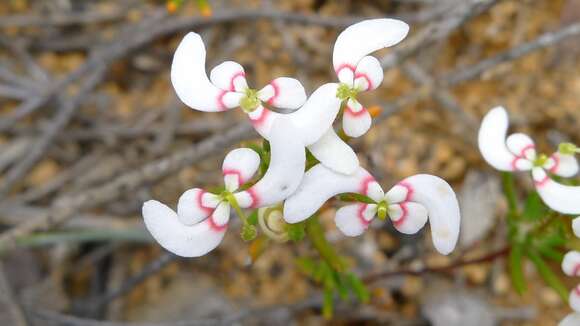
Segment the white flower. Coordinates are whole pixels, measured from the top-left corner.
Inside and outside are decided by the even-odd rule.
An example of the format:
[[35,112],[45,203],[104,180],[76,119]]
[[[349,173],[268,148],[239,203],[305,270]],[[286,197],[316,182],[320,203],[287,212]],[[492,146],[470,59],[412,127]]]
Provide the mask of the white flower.
[[[335,43],[333,53],[333,66],[340,82],[335,96],[345,103],[342,119],[342,126],[345,134],[351,137],[358,137],[366,133],[371,125],[371,117],[369,112],[358,102],[357,97],[358,93],[376,89],[382,81],[384,73],[379,61],[374,57],[367,55],[378,50],[395,45],[405,38],[409,30],[409,26],[404,22],[393,19],[374,19],[363,21],[350,26],[340,33]],[[359,165],[359,161],[351,147],[338,137],[331,126],[318,142],[309,147],[313,155],[324,165],[338,172],[346,174],[354,173]]]
[[506,138],[509,120],[506,110],[500,106],[489,111],[484,118],[479,131],[479,148],[485,160],[495,168],[501,171],[531,171],[536,190],[546,205],[554,210],[564,214],[580,214],[580,187],[568,186],[560,183],[550,178],[550,174],[566,177],[571,177],[577,174],[579,168],[578,163],[574,155],[557,152],[549,156],[537,154],[534,143],[530,137],[521,133],[515,133]]
[[283,218],[289,223],[295,223],[305,220],[317,211],[329,198],[342,193],[357,193],[369,197],[374,203],[361,203],[348,205],[338,210],[335,221],[339,229],[347,236],[356,236],[362,234],[377,214],[381,217],[390,216],[396,229],[403,233],[410,234],[418,232],[429,219],[433,241],[436,248],[441,254],[449,254],[454,248],[458,240],[460,224],[460,215],[459,206],[455,194],[449,185],[443,180],[435,176],[422,174],[409,177],[400,182],[385,194],[381,187],[369,173],[364,168],[358,168],[354,174],[348,175],[337,173],[320,164],[306,172],[302,183],[296,192],[285,201]]
[[576,326],[580,325],[580,313],[572,313],[568,315],[557,325],[560,326]]
[[222,167],[224,177],[225,191],[220,194],[214,194],[199,188],[190,189],[183,193],[179,200],[177,207],[177,213],[167,206],[155,200],[150,200],[144,203],[142,210],[143,217],[147,228],[157,242],[168,251],[184,257],[198,257],[206,254],[218,246],[225,234],[230,216],[231,205],[239,205],[240,209],[256,206],[259,200],[252,190],[238,191],[240,186],[248,182],[258,169],[260,162],[258,154],[251,149],[241,148],[229,152],[225,158]]

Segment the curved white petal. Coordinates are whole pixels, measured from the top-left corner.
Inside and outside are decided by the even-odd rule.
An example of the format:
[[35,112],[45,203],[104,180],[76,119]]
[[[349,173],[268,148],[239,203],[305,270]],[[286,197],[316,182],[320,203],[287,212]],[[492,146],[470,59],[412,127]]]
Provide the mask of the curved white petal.
[[580,325],[580,313],[570,313],[572,314],[568,314],[558,325],[559,326],[576,326]]
[[206,51],[201,37],[197,33],[189,32],[183,39],[179,45],[174,55],[171,70],[171,81],[176,92],[181,101],[190,107],[197,110],[209,112],[221,111],[238,106],[240,100],[243,96],[243,94],[225,91],[213,85],[208,78],[205,69]]
[[569,298],[569,304],[570,306],[575,312],[580,313],[580,284],[573,289],[571,290]]
[[398,184],[408,188],[411,193],[410,200],[418,203],[424,206],[428,212],[434,246],[441,253],[445,255],[449,254],[455,247],[459,236],[460,224],[460,211],[457,198],[453,190],[446,181],[436,176],[423,174],[418,174],[405,179]]
[[580,238],[580,216],[575,218],[574,218],[572,222],[572,228],[573,232],[576,237]]
[[206,254],[218,246],[221,242],[227,228],[227,224],[222,227],[217,228],[211,223],[212,219],[208,218],[201,222],[190,226],[182,224],[179,220],[177,214],[169,207],[157,201],[151,200],[144,203],[142,210],[143,217],[147,228],[157,242],[165,249],[177,255],[184,257],[198,257]]
[[527,135],[522,133],[514,133],[507,137],[506,141],[506,145],[509,150],[516,156],[524,158],[532,161],[536,159],[536,153],[535,144],[533,140]]
[[383,19],[375,19],[367,20],[354,24],[350,26],[340,33],[334,45],[333,54],[333,67],[339,76],[341,68],[350,66],[350,70],[354,71],[356,66],[363,57],[377,50],[395,45],[404,39],[408,33],[409,27],[406,23],[395,19],[381,18]]
[[376,204],[351,204],[340,208],[336,211],[335,222],[337,227],[344,235],[352,237],[361,235],[368,227],[376,213]]
[[503,107],[496,107],[488,112],[484,118],[480,127],[478,137],[478,143],[481,154],[486,161],[495,168],[502,171],[514,171],[515,169],[513,162],[518,158],[510,152],[506,145],[506,138],[509,122],[507,113]]
[[271,156],[269,166],[263,178],[245,192],[254,199],[250,207],[255,208],[269,206],[282,201],[292,194],[299,186],[304,174],[305,164],[305,148],[298,136],[298,130],[289,121],[279,119],[274,122],[270,139]]
[[376,184],[372,187],[380,187],[371,175],[360,166],[353,174],[347,175],[338,173],[328,168],[321,164],[318,164],[306,172],[300,186],[295,193],[286,200],[284,206],[284,218],[289,223],[297,223],[306,219],[315,213],[329,198],[342,193],[355,193],[368,194],[372,184]]
[[561,266],[562,269],[565,274],[569,276],[580,276],[580,252],[576,251],[568,251],[570,252],[566,253],[562,261]]
[[256,109],[248,114],[250,121],[257,132],[263,137],[269,141],[270,138],[272,127],[275,121],[283,115],[279,113],[270,110],[262,105],[259,105]]
[[210,222],[214,224],[217,228],[222,227],[228,223],[230,216],[230,212],[231,208],[229,203],[226,201],[224,201],[219,203],[219,204],[213,212],[210,219],[211,220]]
[[216,86],[223,90],[232,92],[236,91],[238,92],[242,92],[248,87],[247,82],[245,76],[245,72],[243,68],[239,63],[232,61],[226,61],[218,65],[213,68],[210,73],[210,81]]
[[365,134],[370,128],[372,123],[372,119],[370,114],[367,109],[362,106],[358,101],[349,100],[346,105],[343,113],[343,117],[342,124],[345,134],[351,137],[359,137]]
[[406,234],[414,234],[423,228],[428,220],[428,212],[426,208],[420,204],[412,202],[405,202],[403,203],[389,205],[388,212],[389,216],[393,222],[393,226],[400,232]]
[[177,211],[180,222],[186,225],[193,225],[209,217],[218,204],[219,200],[216,195],[207,192],[199,188],[193,188],[184,192],[180,197],[178,201]]
[[234,191],[250,180],[258,169],[260,164],[260,157],[254,150],[247,148],[240,148],[230,151],[226,156],[222,165],[222,172],[224,176],[227,191]]
[[345,174],[351,174],[358,168],[359,162],[356,154],[351,147],[336,134],[333,128],[329,128],[327,132],[316,142],[308,147],[308,148],[316,159],[329,168],[337,172]]
[[301,108],[295,112],[282,116],[285,118],[291,120],[294,125],[298,128],[298,132],[296,136],[302,138],[303,143],[307,146],[312,144],[319,140],[327,131],[331,126],[339,111],[341,102],[336,96],[338,84],[334,83],[329,83],[321,86],[312,94]]
[[380,63],[379,60],[372,56],[366,56],[361,59],[356,68],[354,75],[354,86],[363,91],[368,91],[376,89],[382,83],[384,72]]
[[571,155],[563,154],[556,151],[549,159],[543,167],[552,173],[565,178],[572,177],[578,173],[579,169],[579,165],[577,160],[575,156]]
[[305,90],[302,84],[297,79],[285,77],[280,77],[273,80],[258,92],[258,97],[263,101],[274,107],[288,109],[297,109],[305,103],[307,98]]
[[545,204],[554,210],[564,214],[580,214],[580,186],[568,186],[557,182],[550,178],[542,168],[537,167],[532,170],[532,173],[536,189]]

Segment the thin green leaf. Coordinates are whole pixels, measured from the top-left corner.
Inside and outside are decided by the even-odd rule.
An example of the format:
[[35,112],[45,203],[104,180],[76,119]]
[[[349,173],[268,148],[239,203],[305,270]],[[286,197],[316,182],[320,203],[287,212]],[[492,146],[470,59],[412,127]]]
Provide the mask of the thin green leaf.
[[353,193],[346,193],[348,194],[343,194],[338,196],[338,197],[341,201],[350,202],[359,202],[371,204],[376,204],[376,202],[367,196],[361,194]]
[[323,292],[323,308],[322,306],[323,317],[328,320],[332,318],[333,314],[333,291],[334,290],[325,288]]
[[317,267],[316,263],[311,259],[306,257],[296,258],[295,263],[296,265],[300,271],[310,277],[314,278],[314,274],[316,273]]
[[558,277],[549,267],[545,262],[539,255],[534,252],[529,252],[528,256],[535,266],[540,275],[545,282],[549,286],[557,292],[564,302],[568,302],[568,290],[566,287]]
[[521,295],[526,291],[526,284],[525,277],[523,271],[523,246],[520,244],[516,244],[510,249],[509,260],[509,267],[510,277],[513,285],[517,293]]
[[368,290],[360,278],[353,273],[348,273],[346,276],[347,282],[348,280],[349,285],[353,292],[356,296],[361,302],[366,303],[370,301],[370,294]]
[[547,208],[540,197],[536,191],[530,193],[525,202],[523,215],[525,219],[529,220],[534,221],[538,220],[545,216],[548,212]]

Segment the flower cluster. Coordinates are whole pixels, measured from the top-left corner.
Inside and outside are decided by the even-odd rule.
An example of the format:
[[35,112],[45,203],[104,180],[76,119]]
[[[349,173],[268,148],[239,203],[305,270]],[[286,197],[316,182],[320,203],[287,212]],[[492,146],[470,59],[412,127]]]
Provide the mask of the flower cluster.
[[[574,312],[565,317],[559,324],[561,326],[571,326],[580,325],[580,284],[571,290],[569,297],[569,303]],[[570,251],[563,258],[561,266],[563,271],[566,275],[576,277],[580,276],[580,251]],[[576,217],[572,223],[572,229],[575,236],[580,238],[580,217]]]
[[[208,76],[205,69],[206,51],[201,37],[193,32],[186,35],[175,52],[171,70],[171,80],[179,99],[192,109],[208,112],[221,112],[240,107],[247,115],[255,130],[269,143],[270,149],[266,172],[256,182],[248,182],[260,166],[260,155],[249,149],[237,149],[226,155],[223,165],[225,187],[222,192],[212,193],[196,188],[186,191],[179,200],[177,212],[157,201],[151,200],[143,205],[143,214],[147,228],[156,240],[166,249],[180,256],[193,257],[204,255],[219,245],[227,228],[231,207],[235,209],[246,227],[246,220],[242,209],[259,209],[258,224],[267,236],[277,241],[288,241],[287,226],[304,220],[315,214],[326,200],[333,196],[344,193],[357,193],[364,201],[346,206],[337,211],[336,222],[339,229],[348,236],[360,235],[377,215],[382,220],[388,216],[401,233],[417,233],[429,219],[435,248],[443,254],[449,254],[454,248],[458,238],[460,218],[459,206],[455,194],[449,185],[438,177],[427,175],[416,175],[403,180],[386,193],[369,173],[361,167],[355,152],[334,130],[333,123],[342,108],[342,128],[346,136],[358,137],[366,133],[371,125],[371,115],[357,99],[359,93],[376,89],[382,83],[383,71],[379,61],[369,53],[397,44],[406,37],[409,27],[402,21],[391,19],[374,19],[360,22],[345,29],[337,38],[333,52],[333,66],[340,83],[328,83],[318,87],[309,97],[298,80],[286,77],[276,78],[260,89],[250,88],[243,67],[236,62],[227,61],[213,68]],[[319,163],[310,169],[306,168],[306,154],[308,150]],[[276,210],[267,210],[275,205]]]
[[509,125],[508,115],[505,109],[501,107],[497,107],[488,112],[484,118],[479,131],[478,140],[480,152],[486,161],[497,170],[509,172],[524,171],[531,171],[532,176],[536,190],[546,205],[555,211],[565,214],[580,214],[580,186],[571,186],[560,183],[550,176],[554,175],[563,178],[575,176],[579,169],[578,161],[575,157],[576,147],[571,144],[563,144],[558,151],[549,156],[537,153],[535,143],[527,134],[517,133],[507,136]]

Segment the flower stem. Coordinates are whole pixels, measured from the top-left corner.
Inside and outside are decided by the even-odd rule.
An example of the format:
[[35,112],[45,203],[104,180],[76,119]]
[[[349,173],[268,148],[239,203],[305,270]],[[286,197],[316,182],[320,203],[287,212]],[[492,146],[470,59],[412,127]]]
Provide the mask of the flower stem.
[[247,224],[247,218],[240,207],[234,195],[233,194],[228,192],[225,196],[226,199],[234,209],[236,212],[239,218],[242,220],[243,224]]
[[332,245],[329,243],[324,234],[324,231],[318,219],[318,215],[312,215],[305,223],[306,233],[308,237],[312,243],[314,247],[325,261],[330,266],[337,272],[343,272],[346,268],[344,263],[338,254],[334,249]]
[[517,199],[515,190],[514,179],[514,175],[508,172],[502,172],[502,182],[504,195],[507,201],[508,205],[508,218],[517,218],[519,215]]

